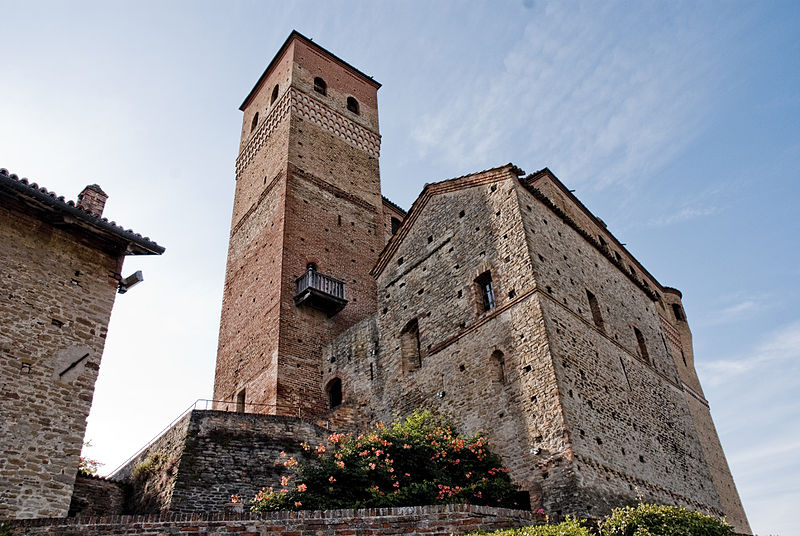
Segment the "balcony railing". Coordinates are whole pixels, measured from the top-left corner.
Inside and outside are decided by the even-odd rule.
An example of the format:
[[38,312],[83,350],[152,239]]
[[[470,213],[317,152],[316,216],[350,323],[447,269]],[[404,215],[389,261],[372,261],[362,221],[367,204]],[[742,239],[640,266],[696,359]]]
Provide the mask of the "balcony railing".
[[294,299],[296,305],[306,304],[327,312],[330,317],[342,310],[348,302],[345,296],[345,282],[313,270],[309,269],[300,277],[296,281],[296,293]]

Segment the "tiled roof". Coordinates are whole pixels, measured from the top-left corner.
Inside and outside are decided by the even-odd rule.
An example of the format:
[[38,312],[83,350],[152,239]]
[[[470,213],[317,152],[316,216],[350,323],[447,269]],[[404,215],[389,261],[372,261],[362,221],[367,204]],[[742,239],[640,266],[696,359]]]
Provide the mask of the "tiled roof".
[[402,213],[403,215],[407,214],[407,211],[395,203],[393,202],[385,196],[382,196],[383,202],[386,204]]
[[[62,213],[73,217],[97,231],[112,235],[129,243],[127,254],[162,254],[166,249],[149,238],[119,225],[114,221],[109,221],[108,218],[96,216],[77,204],[72,200],[68,200],[25,178],[21,178],[4,168],[0,168],[0,194],[11,193],[53,211]],[[99,186],[91,185],[101,192]]]

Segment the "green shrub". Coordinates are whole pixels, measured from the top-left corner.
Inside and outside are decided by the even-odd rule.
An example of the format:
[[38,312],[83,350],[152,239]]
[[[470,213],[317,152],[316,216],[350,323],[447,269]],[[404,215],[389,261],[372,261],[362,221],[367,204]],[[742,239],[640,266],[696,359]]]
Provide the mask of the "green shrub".
[[591,536],[590,532],[584,525],[583,521],[567,517],[566,521],[556,524],[551,524],[533,525],[519,528],[505,529],[489,533],[483,532],[477,532],[469,533],[463,536],[502,536]]
[[606,536],[734,536],[735,532],[732,527],[723,521],[715,517],[681,507],[646,504],[640,504],[635,507],[615,508],[612,513],[601,525],[601,535]]
[[281,489],[262,489],[251,502],[251,509],[256,512],[275,510],[360,508],[457,503],[466,503],[528,509],[527,497],[511,481],[499,457],[489,451],[487,439],[481,434],[467,439],[459,437],[450,424],[428,412],[415,412],[411,416],[388,425],[379,424],[368,433],[357,436],[349,434],[331,434],[326,443],[315,446],[303,444],[303,455],[299,460],[284,455],[284,464],[294,474],[283,478]]

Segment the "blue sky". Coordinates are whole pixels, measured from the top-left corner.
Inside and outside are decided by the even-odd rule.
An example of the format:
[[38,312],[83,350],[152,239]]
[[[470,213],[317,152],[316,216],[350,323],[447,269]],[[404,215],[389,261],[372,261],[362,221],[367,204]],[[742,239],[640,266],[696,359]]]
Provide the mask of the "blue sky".
[[800,501],[800,271],[798,198],[800,189],[800,3],[794,2],[452,2],[16,2],[0,1],[0,165],[73,199],[86,183],[98,182],[110,196],[105,215],[166,245],[163,258],[128,258],[124,274],[143,269],[146,282],[117,299],[88,429],[92,454],[110,471],[162,429],[197,398],[210,399],[241,116],[237,108],[291,29],[296,29],[383,83],[379,98],[382,144],[381,169],[384,194],[407,208],[426,183],[512,162],[529,172],[549,166],[663,284],[680,288],[694,336],[696,362],[728,460],[754,532],[798,536],[795,510]]

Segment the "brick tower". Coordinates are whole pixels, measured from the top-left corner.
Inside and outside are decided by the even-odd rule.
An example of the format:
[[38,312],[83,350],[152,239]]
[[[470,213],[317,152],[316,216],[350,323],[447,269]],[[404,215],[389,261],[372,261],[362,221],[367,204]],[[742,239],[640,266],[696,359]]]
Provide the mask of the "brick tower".
[[323,412],[337,392],[321,384],[321,348],[339,333],[376,310],[376,285],[369,273],[384,243],[378,157],[380,145],[378,123],[377,92],[380,84],[298,33],[292,32],[240,107],[244,114],[239,155],[236,162],[236,186],[224,292],[214,390],[215,408],[262,413],[311,416]]

